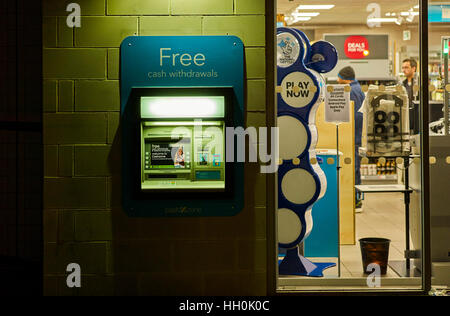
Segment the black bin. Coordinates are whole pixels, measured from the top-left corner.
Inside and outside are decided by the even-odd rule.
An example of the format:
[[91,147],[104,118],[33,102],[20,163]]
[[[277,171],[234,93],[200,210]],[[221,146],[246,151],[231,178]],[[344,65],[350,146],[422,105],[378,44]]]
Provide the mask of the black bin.
[[370,237],[371,238],[363,238],[359,239],[361,251],[363,267],[365,274],[369,274],[372,272],[371,270],[367,271],[367,265],[374,263],[380,265],[380,272],[382,275],[386,274],[388,261],[389,249],[390,239]]

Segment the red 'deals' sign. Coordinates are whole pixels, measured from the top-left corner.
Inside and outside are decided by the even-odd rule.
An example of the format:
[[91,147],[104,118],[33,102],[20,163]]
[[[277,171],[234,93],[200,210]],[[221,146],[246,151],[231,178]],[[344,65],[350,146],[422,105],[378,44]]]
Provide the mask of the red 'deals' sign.
[[369,44],[367,38],[363,36],[349,36],[345,41],[344,47],[345,49],[345,54],[348,58],[353,59],[360,59],[365,57],[369,55]]

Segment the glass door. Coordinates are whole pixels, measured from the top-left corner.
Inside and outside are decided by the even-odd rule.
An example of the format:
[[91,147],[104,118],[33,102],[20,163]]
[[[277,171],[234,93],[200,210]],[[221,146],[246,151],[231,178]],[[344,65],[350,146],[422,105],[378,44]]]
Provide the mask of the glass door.
[[[448,41],[442,37],[448,30],[448,24],[430,24],[430,33],[423,33],[421,14],[424,5],[416,0],[361,0],[299,1],[277,0],[277,77],[278,123],[280,130],[280,159],[277,222],[278,250],[278,292],[327,291],[427,291],[430,272],[428,206],[429,200],[428,163],[428,142],[432,143],[423,127],[428,125],[428,117],[422,113],[431,110],[435,101],[444,102],[450,91],[442,71],[448,74],[444,54]],[[345,106],[349,106],[349,120],[338,123],[327,120],[332,95],[341,88],[349,94],[349,103],[343,99]],[[430,41],[430,47],[436,47],[436,56],[431,52],[424,58],[423,46],[426,39]],[[430,84],[439,83],[435,89],[421,84],[429,76]],[[448,118],[448,111],[442,111],[442,117]],[[283,130],[292,132],[283,136]],[[314,88],[308,88],[309,82]]]

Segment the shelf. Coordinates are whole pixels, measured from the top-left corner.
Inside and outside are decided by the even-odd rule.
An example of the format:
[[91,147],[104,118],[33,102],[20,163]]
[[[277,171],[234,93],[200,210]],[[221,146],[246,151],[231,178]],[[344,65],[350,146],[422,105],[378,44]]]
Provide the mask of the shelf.
[[375,193],[396,192],[410,192],[414,191],[410,188],[406,190],[405,185],[355,185],[355,188],[362,192],[369,193]]
[[361,180],[397,180],[397,175],[368,175],[366,176],[361,176]]

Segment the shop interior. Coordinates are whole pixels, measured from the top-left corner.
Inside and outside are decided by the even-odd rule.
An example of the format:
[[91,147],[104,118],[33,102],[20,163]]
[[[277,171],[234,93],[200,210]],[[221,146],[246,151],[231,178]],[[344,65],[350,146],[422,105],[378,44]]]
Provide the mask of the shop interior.
[[[335,265],[323,270],[323,275],[292,275],[280,273],[278,277],[278,287],[280,291],[313,288],[332,289],[344,285],[367,288],[367,277],[370,271],[364,271],[361,245],[359,240],[363,238],[380,238],[389,240],[387,271],[381,274],[383,288],[413,288],[421,285],[421,229],[422,217],[421,200],[419,95],[420,91],[419,72],[419,6],[416,0],[396,1],[379,0],[375,1],[347,1],[277,0],[277,26],[297,29],[303,32],[312,44],[324,40],[334,45],[340,57],[334,69],[322,75],[326,84],[337,84],[339,71],[347,66],[351,66],[365,96],[365,100],[360,111],[363,115],[362,142],[358,151],[360,162],[360,185],[355,183],[355,161],[352,154],[355,150],[354,131],[354,112],[349,127],[342,123],[336,136],[336,125],[324,121],[323,102],[317,110],[316,121],[318,140],[316,147],[317,159],[327,178],[327,191],[323,199],[316,202],[312,208],[313,227],[310,233],[298,246],[299,254],[314,263]],[[449,82],[448,52],[450,25],[445,19],[445,13],[436,17],[432,9],[450,10],[450,3],[429,1],[429,31],[428,35],[429,57],[429,105],[430,163],[433,168],[445,167],[449,160],[441,164],[438,159],[449,156],[448,127]],[[385,119],[371,112],[369,104],[382,95],[391,95],[391,105],[383,104],[392,111],[393,98],[407,105],[399,111],[400,130],[399,137],[400,149],[381,150],[375,136],[378,131],[373,122]],[[447,247],[437,242],[435,237],[432,247],[433,260],[447,261],[442,254]],[[363,46],[362,56],[352,55],[350,40],[355,38],[356,51]],[[411,95],[406,89],[407,76],[412,77]],[[279,247],[279,262],[283,261],[287,250]],[[336,160],[340,161],[339,184],[337,189]],[[278,234],[282,237],[284,226],[278,222]],[[436,177],[429,180],[431,187],[438,186]],[[388,142],[399,130],[390,135],[380,137]],[[407,66],[414,66],[416,71],[412,76]],[[431,176],[445,171],[433,170]],[[446,209],[434,204],[434,209]]]

